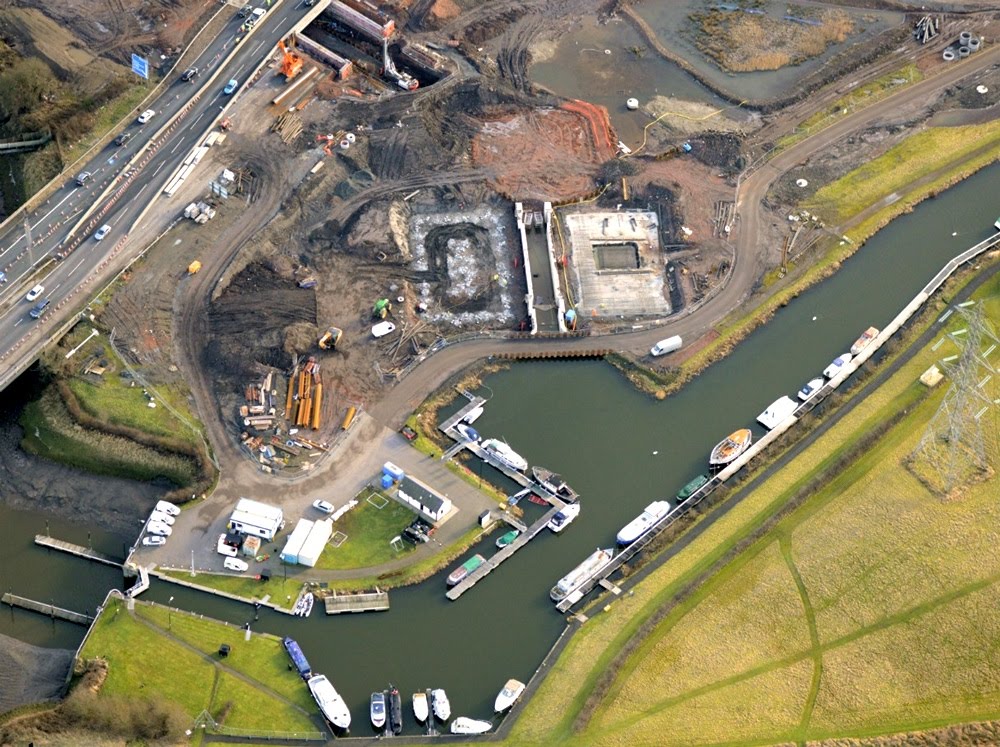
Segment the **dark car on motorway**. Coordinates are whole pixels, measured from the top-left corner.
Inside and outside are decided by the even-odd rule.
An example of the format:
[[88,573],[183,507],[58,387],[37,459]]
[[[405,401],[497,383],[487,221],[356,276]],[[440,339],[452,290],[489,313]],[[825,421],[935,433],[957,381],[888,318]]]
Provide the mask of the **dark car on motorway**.
[[45,299],[38,302],[29,312],[29,316],[33,319],[39,319],[46,311],[50,304],[50,299]]
[[185,82],[191,82],[197,77],[199,73],[199,69],[196,67],[192,67],[185,70],[180,79]]
[[119,135],[114,141],[116,146],[122,146],[129,142],[133,136],[133,134],[128,132],[124,132]]

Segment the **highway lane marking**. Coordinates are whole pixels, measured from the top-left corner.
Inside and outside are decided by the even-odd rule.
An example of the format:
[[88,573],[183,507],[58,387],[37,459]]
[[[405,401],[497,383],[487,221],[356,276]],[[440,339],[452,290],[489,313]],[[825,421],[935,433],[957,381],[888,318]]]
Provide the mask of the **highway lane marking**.
[[266,42],[266,41],[263,40],[254,48],[253,53],[255,54],[263,47]]
[[159,166],[155,169],[152,175],[154,178],[158,172],[163,168],[164,163],[161,162]]
[[206,113],[203,111],[193,120],[192,125],[196,124],[204,115]]
[[82,265],[87,259],[86,257],[82,257],[80,261],[73,268],[71,272],[74,272],[79,269]]
[[14,325],[15,327],[22,323],[24,320],[23,316],[22,318],[18,319],[18,320]]
[[172,155],[182,143],[182,141],[178,140],[170,151]]
[[60,283],[55,286],[56,287],[51,288],[50,293],[54,293],[62,284],[63,283]]
[[[47,213],[38,220],[32,228],[35,229],[44,221],[79,189],[78,187],[72,189],[69,193]],[[10,246],[2,252],[0,252],[0,258],[9,251],[24,238],[24,234],[22,232]]]

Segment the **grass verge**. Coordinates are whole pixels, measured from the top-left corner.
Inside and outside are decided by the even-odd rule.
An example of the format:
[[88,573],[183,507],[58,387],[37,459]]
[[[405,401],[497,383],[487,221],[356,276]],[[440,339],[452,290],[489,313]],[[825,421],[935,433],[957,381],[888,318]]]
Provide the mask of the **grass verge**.
[[[405,542],[401,550],[393,548],[390,543],[393,538],[398,537],[406,526],[416,518],[416,514],[390,497],[376,493],[371,502],[360,497],[358,506],[344,514],[334,525],[334,530],[347,535],[347,539],[337,547],[328,545],[321,555],[316,567],[320,569],[350,569],[372,567],[396,560],[412,553],[416,547]],[[377,507],[382,501],[386,502],[381,509]],[[367,489],[362,495],[368,494]]]

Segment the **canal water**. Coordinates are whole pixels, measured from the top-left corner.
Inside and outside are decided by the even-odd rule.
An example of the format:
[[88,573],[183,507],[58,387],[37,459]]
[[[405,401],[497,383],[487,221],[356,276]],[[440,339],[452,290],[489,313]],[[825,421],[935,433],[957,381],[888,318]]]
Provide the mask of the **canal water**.
[[[392,591],[390,612],[328,618],[317,611],[308,621],[264,611],[251,629],[296,637],[316,670],[329,675],[352,709],[356,734],[368,735],[367,701],[370,691],[396,684],[405,698],[418,689],[443,686],[451,697],[454,715],[489,718],[494,697],[507,678],[529,679],[564,625],[547,596],[550,586],[597,547],[610,547],[617,531],[652,500],[671,495],[705,467],[710,447],[735,428],[754,425],[754,419],[774,398],[794,392],[841,352],[869,325],[884,326],[948,259],[990,234],[999,208],[995,195],[1000,193],[1000,166],[996,164],[892,223],[829,280],[799,297],[719,364],[711,368],[680,393],[660,403],[636,392],[610,367],[600,362],[525,362],[489,377],[480,392],[490,400],[476,427],[484,436],[503,437],[531,462],[560,472],[581,493],[582,515],[560,536],[544,533],[455,603],[445,600],[445,572],[416,587]],[[119,579],[117,573],[31,547],[31,537],[44,529],[44,516],[0,509],[2,588],[79,609],[91,609]],[[251,608],[157,582],[144,597],[243,625],[254,617]],[[46,646],[73,646],[83,629],[0,609],[0,631]],[[51,534],[86,543],[87,529],[51,521]],[[95,534],[90,540],[112,553],[122,539]],[[491,552],[494,536],[472,551]],[[414,731],[407,706],[407,731]]]

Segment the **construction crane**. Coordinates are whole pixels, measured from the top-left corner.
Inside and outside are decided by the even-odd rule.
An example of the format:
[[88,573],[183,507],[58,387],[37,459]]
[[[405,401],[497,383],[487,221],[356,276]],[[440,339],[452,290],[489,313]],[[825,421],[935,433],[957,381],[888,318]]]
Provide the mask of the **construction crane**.
[[[303,65],[303,58],[293,49],[286,46],[283,40],[279,40],[278,46],[283,55],[281,63],[281,72],[286,76],[286,82],[291,80],[301,72]],[[295,41],[294,35],[290,38],[290,44],[294,45]]]
[[410,91],[416,90],[419,86],[419,82],[415,78],[408,74],[397,69],[391,59],[388,49],[388,39],[383,37],[383,74],[387,77],[393,79],[400,88]]

